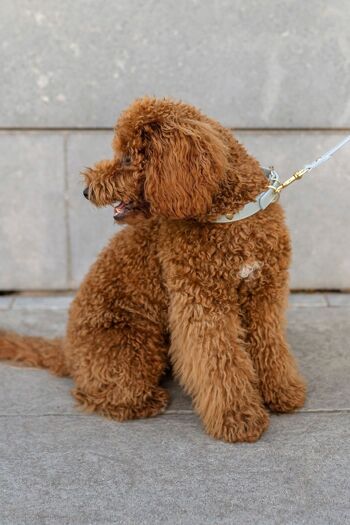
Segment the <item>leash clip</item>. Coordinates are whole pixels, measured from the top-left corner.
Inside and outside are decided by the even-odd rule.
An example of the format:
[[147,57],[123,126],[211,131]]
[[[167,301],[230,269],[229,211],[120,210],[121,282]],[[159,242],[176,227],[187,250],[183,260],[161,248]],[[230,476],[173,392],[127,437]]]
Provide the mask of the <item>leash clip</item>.
[[284,182],[280,184],[277,188],[273,186],[269,186],[269,188],[273,189],[278,196],[280,195],[281,191],[287,187],[294,182],[301,179],[305,173],[309,171],[309,169],[307,168],[302,168],[294,173],[291,177]]

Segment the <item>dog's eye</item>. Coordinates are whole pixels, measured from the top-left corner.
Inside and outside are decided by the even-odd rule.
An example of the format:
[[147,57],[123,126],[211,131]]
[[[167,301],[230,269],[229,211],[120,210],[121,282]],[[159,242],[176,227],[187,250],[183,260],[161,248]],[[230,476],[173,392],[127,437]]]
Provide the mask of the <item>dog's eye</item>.
[[127,166],[132,164],[132,159],[130,155],[123,155],[122,162],[123,164]]

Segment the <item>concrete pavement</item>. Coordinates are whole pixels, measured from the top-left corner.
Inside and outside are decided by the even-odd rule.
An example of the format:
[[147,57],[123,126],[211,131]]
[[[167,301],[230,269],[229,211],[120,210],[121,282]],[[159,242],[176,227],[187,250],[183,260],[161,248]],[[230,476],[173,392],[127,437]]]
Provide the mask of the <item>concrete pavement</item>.
[[[166,382],[172,393],[172,402],[165,416],[120,424],[97,416],[80,413],[69,394],[72,380],[56,378],[41,370],[19,368],[8,364],[0,363],[0,524],[6,525],[162,524],[260,524],[317,525],[350,523],[350,382],[350,294],[293,294],[290,299],[288,338],[308,383],[308,402],[299,413],[272,417],[269,430],[258,443],[231,445],[216,441],[205,435],[188,399],[171,379]],[[63,333],[70,296],[0,296],[0,326],[28,333],[55,336]]]

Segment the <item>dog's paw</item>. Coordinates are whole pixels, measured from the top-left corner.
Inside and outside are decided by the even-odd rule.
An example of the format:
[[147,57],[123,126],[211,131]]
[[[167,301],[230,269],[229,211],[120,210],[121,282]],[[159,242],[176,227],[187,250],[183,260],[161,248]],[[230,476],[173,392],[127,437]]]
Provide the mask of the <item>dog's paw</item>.
[[143,395],[143,400],[138,406],[134,407],[135,418],[141,418],[152,417],[165,412],[170,400],[170,396],[169,392],[165,389],[158,387],[153,389],[144,396]]
[[268,427],[269,423],[269,416],[267,411],[262,407],[255,407],[254,411],[234,412],[232,409],[225,413],[222,425],[213,432],[209,433],[216,438],[230,443],[241,442],[256,442]]
[[281,378],[280,384],[275,380],[267,382],[262,389],[263,400],[270,410],[274,412],[285,413],[293,411],[300,408],[304,405],[306,396],[306,386],[304,382],[300,377],[286,378]]
[[100,396],[95,400],[93,396],[88,395],[77,389],[73,390],[73,394],[85,410],[98,412],[109,418],[119,421],[124,421],[134,419],[153,417],[164,412],[170,400],[170,396],[167,390],[159,387],[156,387],[151,390],[144,393],[141,399],[136,399],[135,402],[121,403],[115,403],[111,402],[107,399],[101,400]]

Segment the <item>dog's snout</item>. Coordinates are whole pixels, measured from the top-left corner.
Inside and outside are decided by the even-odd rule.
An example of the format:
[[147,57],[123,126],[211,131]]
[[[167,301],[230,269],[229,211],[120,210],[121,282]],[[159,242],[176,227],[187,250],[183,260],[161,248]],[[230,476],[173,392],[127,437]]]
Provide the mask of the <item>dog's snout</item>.
[[84,197],[87,199],[89,199],[89,187],[86,187],[83,192]]

